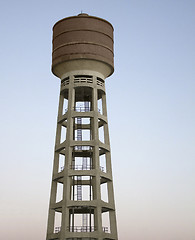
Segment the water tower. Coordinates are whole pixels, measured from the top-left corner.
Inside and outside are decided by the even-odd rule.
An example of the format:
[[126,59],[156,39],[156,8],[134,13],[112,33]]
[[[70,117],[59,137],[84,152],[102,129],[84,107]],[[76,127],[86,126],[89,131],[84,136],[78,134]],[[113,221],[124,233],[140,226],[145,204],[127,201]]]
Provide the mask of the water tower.
[[48,219],[47,240],[118,240],[117,232],[114,197],[110,147],[107,114],[105,83],[105,79],[112,74],[114,70],[113,59],[113,28],[111,24],[103,19],[83,14],[62,19],[53,26],[53,32],[52,73],[61,80],[55,147],[51,190]]

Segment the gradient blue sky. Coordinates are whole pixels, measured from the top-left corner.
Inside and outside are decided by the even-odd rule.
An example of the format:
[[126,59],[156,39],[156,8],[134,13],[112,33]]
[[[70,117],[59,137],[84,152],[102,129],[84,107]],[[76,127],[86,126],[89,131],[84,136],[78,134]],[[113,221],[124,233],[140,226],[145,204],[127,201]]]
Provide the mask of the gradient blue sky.
[[0,20],[1,24],[0,73],[1,86],[0,91],[1,122],[0,127],[1,134],[0,143],[1,148],[0,175],[0,238],[8,240],[41,240],[45,239],[51,179],[58,99],[60,82],[51,72],[51,53],[52,27],[54,23],[62,18],[78,14],[82,11],[94,16],[105,18],[113,24],[115,31],[115,73],[107,81],[107,91],[108,113],[112,152],[112,157],[117,213],[119,240],[195,240],[195,55],[195,0],[189,0],[103,0],[95,1],[91,0],[51,1],[42,0],[26,1],[19,0],[15,1],[8,0],[0,2]]

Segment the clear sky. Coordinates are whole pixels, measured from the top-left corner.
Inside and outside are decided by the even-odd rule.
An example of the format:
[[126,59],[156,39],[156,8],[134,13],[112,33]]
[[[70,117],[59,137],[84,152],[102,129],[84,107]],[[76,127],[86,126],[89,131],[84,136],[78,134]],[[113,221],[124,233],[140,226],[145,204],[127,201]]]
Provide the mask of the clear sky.
[[53,154],[60,82],[51,72],[51,59],[52,27],[54,23],[62,18],[78,14],[82,11],[94,16],[104,18],[113,24],[115,31],[115,72],[106,82],[109,124],[111,141],[114,182],[118,224],[119,240],[195,240],[195,26],[195,0],[104,0],[95,1],[91,0],[51,1],[42,0],[26,1],[5,0],[0,2],[0,67],[0,79],[1,83],[0,92],[1,121],[0,128],[1,135],[0,142],[0,238],[8,240],[41,240],[45,239],[53,159]]

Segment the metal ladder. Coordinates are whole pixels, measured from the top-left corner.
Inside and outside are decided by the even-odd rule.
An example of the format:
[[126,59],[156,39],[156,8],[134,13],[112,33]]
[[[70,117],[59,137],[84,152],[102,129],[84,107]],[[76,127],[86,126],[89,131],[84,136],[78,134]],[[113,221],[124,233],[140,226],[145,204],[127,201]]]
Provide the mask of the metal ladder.
[[[81,117],[77,117],[77,141],[82,141],[82,118]],[[82,146],[78,146],[78,150],[82,150]]]
[[87,157],[83,157],[82,166],[82,170],[88,170],[87,167],[88,167],[87,162],[88,164],[88,158]]
[[90,111],[90,102],[89,101],[85,101],[84,104],[84,112],[86,112]]
[[[82,176],[77,176],[77,200],[80,200],[81,202],[82,198]],[[77,117],[77,141],[82,141],[82,119],[81,117]],[[82,150],[82,146],[78,146],[78,149],[81,150]]]
[[78,201],[82,201],[82,176],[77,176],[77,199]]
[[[82,201],[82,176],[77,176],[77,200],[80,201],[78,200]],[[82,119],[81,117],[77,117],[77,141],[82,141]],[[84,231],[88,231],[88,214],[83,214],[82,217],[82,226],[84,230]],[[82,170],[87,170],[88,157],[83,157],[82,162]],[[85,112],[89,111],[89,102],[84,102],[84,110]],[[79,150],[82,150],[82,146],[79,146]]]

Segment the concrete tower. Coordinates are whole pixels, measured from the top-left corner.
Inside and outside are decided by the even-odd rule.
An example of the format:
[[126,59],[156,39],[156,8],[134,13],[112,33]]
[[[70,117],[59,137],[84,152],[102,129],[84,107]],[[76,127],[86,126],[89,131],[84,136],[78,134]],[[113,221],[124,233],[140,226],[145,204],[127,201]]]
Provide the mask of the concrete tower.
[[62,19],[55,24],[53,29],[52,73],[61,79],[61,83],[58,116],[51,191],[48,220],[47,236],[46,240],[118,240],[117,231],[113,187],[109,137],[107,117],[105,83],[105,78],[111,75],[114,71],[113,60],[113,28],[111,24],[103,19],[83,14]]

